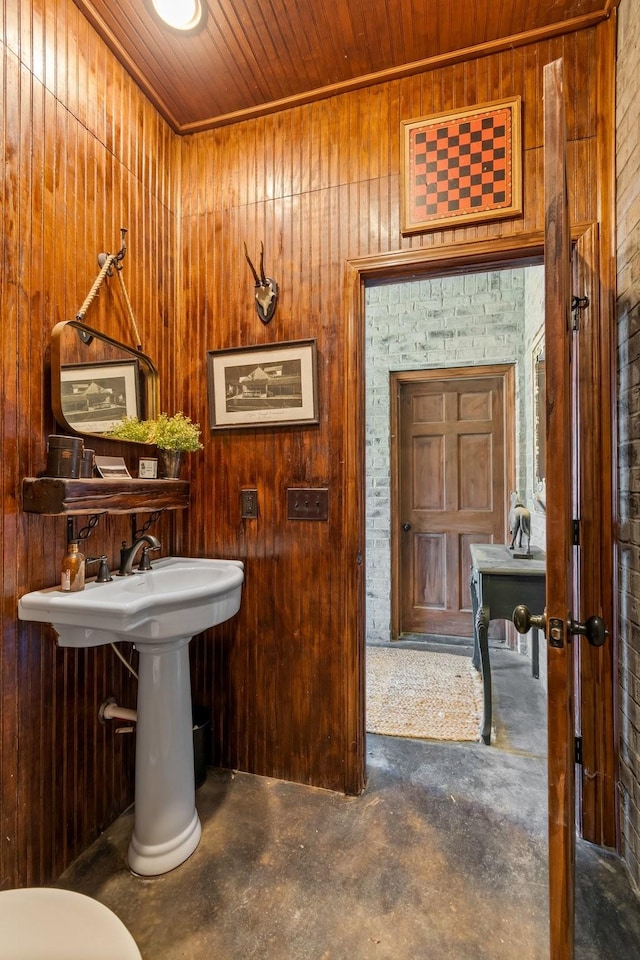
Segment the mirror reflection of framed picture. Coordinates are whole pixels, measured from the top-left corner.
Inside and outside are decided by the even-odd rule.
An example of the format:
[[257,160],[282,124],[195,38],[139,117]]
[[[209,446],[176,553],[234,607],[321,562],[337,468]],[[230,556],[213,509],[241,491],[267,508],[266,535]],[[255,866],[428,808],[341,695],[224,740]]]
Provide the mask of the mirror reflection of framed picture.
[[245,348],[236,348],[208,351],[208,377],[210,424],[211,429],[268,425],[294,425],[314,424],[318,422],[316,370],[316,340],[303,340]]
[[60,386],[62,411],[69,426],[79,432],[102,433],[108,432],[122,419],[139,415],[138,367],[136,360],[126,361],[111,361],[89,364],[70,364],[61,366]]
[[534,500],[537,507],[546,508],[546,368],[544,327],[532,343],[532,377],[533,399],[533,480]]

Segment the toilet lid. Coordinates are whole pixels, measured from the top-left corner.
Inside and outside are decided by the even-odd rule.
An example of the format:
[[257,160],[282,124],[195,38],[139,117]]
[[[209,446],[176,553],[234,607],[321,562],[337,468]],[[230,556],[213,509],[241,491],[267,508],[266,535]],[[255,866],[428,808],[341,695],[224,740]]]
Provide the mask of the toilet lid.
[[100,902],[79,893],[52,888],[27,888],[0,892],[0,960],[116,960],[143,960],[131,935],[119,918]]

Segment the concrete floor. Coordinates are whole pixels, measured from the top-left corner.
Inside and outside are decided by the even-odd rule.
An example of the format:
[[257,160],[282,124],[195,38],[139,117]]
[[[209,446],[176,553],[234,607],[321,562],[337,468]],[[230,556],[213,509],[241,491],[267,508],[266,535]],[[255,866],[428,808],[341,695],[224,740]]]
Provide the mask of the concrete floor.
[[[544,693],[523,657],[502,648],[493,650],[496,734],[493,745],[442,743],[369,736],[367,753],[368,785],[362,798],[348,798],[318,789],[228,771],[212,770],[196,795],[203,828],[202,842],[189,861],[168,875],[150,880],[132,876],[126,868],[125,856],[132,825],[132,813],[125,814],[61,876],[58,885],[94,896],[112,909],[133,933],[145,960],[442,960],[547,960],[546,814]],[[640,904],[629,888],[624,868],[617,856],[578,842],[576,959],[581,960],[636,960],[640,954]],[[469,648],[459,645],[445,650],[470,656]]]

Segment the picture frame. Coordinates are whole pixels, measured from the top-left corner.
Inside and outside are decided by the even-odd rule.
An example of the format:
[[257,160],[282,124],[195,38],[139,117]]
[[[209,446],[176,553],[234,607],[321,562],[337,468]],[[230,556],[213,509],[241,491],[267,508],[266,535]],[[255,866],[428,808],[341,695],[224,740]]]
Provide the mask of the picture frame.
[[126,417],[139,416],[140,403],[138,381],[139,375],[138,362],[134,359],[107,361],[96,363],[79,363],[60,365],[60,393],[62,413],[69,427],[81,433],[107,433],[118,423]]
[[453,111],[401,122],[401,179],[402,233],[407,234],[501,218],[516,217],[522,214],[521,98],[515,97]]
[[208,351],[207,363],[210,429],[220,429],[265,426],[309,425],[318,423],[317,370],[316,339],[306,339],[258,346],[233,348]]

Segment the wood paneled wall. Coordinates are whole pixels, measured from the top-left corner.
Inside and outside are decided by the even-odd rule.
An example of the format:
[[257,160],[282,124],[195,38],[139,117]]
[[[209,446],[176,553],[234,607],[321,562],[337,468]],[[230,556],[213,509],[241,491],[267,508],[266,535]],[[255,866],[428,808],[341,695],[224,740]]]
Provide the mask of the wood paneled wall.
[[[21,513],[20,482],[44,466],[46,436],[53,430],[47,370],[49,335],[55,322],[74,316],[96,273],[96,252],[117,247],[120,225],[129,227],[126,278],[144,346],[160,368],[162,408],[182,410],[207,424],[206,355],[210,349],[317,337],[320,424],[313,427],[205,432],[205,450],[188,458],[193,493],[191,511],[164,522],[159,533],[169,551],[245,559],[246,581],[240,616],[191,644],[195,698],[213,708],[214,758],[223,765],[354,793],[362,787],[361,644],[363,526],[357,474],[363,431],[358,422],[362,384],[358,318],[345,310],[346,296],[354,293],[348,260],[413,250],[435,251],[445,243],[529,234],[542,226],[541,77],[543,63],[563,54],[568,75],[572,212],[579,223],[597,218],[597,107],[594,87],[597,29],[385,84],[180,141],[171,133],[69,0],[21,0],[4,6],[2,141],[6,158],[2,197],[2,547],[3,583],[0,724],[0,882],[4,887],[52,880],[132,798],[131,741],[96,723],[97,706],[111,693],[130,706],[134,686],[108,649],[80,652],[58,650],[50,629],[16,621],[17,599],[23,592],[56,582],[65,538],[65,522]],[[522,219],[403,238],[399,222],[399,120],[517,94],[523,96],[525,213]],[[264,240],[266,272],[280,283],[280,305],[270,326],[263,327],[253,309],[253,282],[244,258],[244,239],[255,262]],[[287,520],[286,487],[329,486],[329,522]],[[132,343],[116,289],[106,288],[86,318],[90,324]],[[115,557],[120,540],[130,535],[126,518],[113,518],[94,530],[88,549]],[[240,519],[240,488],[258,488],[259,519]]]
[[[17,621],[17,600],[22,593],[57,582],[66,539],[66,520],[21,513],[21,478],[35,475],[45,467],[47,435],[56,431],[51,412],[48,365],[50,334],[55,322],[74,317],[98,272],[97,253],[119,249],[121,225],[128,227],[128,253],[122,266],[146,351],[160,361],[163,400],[170,401],[175,379],[171,356],[175,339],[175,281],[173,262],[176,241],[175,198],[176,140],[69,0],[17,0],[3,5],[2,120],[0,130],[4,159],[0,214],[2,363],[0,430],[3,510],[1,524],[3,591],[0,657],[0,888],[51,881],[132,799],[133,739],[97,722],[98,705],[110,694],[129,707],[135,705],[135,683],[109,648],[80,651],[58,649],[51,628]],[[136,344],[114,279],[86,314],[88,323],[129,344]],[[86,544],[87,556],[105,552],[115,562],[121,539],[130,539],[128,517],[101,521]],[[169,519],[160,526],[160,538],[170,550],[174,523]],[[113,444],[95,441],[97,453],[116,452]],[[131,448],[117,447],[130,458]]]
[[[380,256],[391,262],[396,252],[423,250],[425,258],[448,245],[530,235],[543,228],[541,75],[544,63],[564,56],[567,81],[572,220],[580,224],[597,218],[598,143],[595,75],[599,44],[597,30],[586,30],[563,38],[481,58],[186,139],[182,151],[183,273],[182,403],[206,421],[205,360],[207,350],[312,337],[318,338],[320,423],[317,427],[214,432],[194,468],[194,506],[188,533],[188,550],[245,559],[246,581],[242,610],[232,626],[193,644],[194,674],[199,696],[213,705],[216,760],[227,766],[357,793],[363,782],[355,755],[362,750],[363,727],[357,707],[362,674],[358,662],[361,625],[353,610],[362,600],[358,551],[364,551],[356,446],[361,435],[358,366],[362,359],[358,320],[345,312],[347,260]],[[520,94],[523,103],[524,213],[522,218],[405,237],[400,232],[400,121]],[[264,240],[266,272],[280,283],[280,303],[270,326],[263,327],[252,306],[252,280],[242,252],[245,239],[254,258]],[[328,524],[294,521],[286,517],[287,486],[328,485],[331,505]],[[258,488],[259,519],[240,519],[240,489]]]

